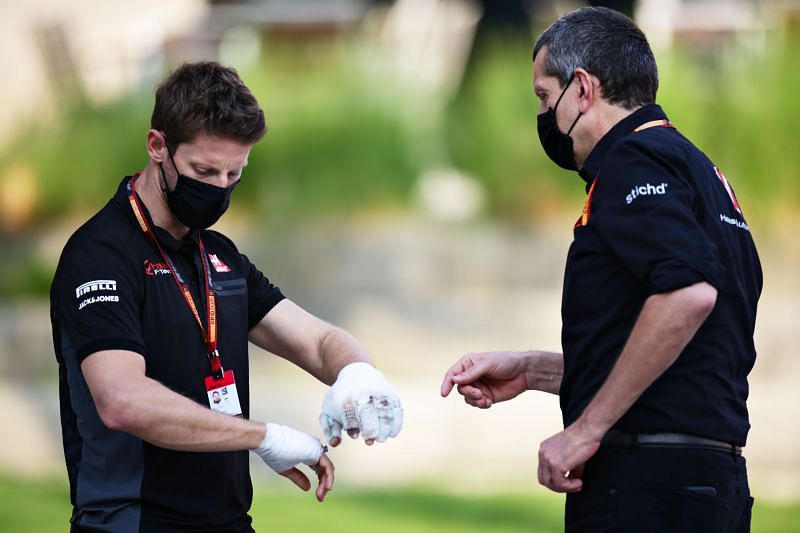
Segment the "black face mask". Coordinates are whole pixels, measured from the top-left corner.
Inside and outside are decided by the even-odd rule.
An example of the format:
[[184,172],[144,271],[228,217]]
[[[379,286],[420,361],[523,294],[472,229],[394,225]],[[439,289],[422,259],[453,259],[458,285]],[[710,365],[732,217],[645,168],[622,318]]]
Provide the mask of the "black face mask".
[[162,164],[160,166],[165,185],[164,190],[169,208],[182,224],[192,229],[204,229],[214,224],[228,208],[232,191],[238,181],[228,188],[220,187],[193,179],[179,173],[168,147],[167,148],[168,154],[178,176],[175,188],[171,192],[166,185],[166,178]]
[[580,112],[566,134],[561,132],[557,124],[556,115],[556,111],[561,99],[574,78],[574,73],[563,90],[556,103],[554,108],[549,108],[546,112],[542,113],[537,116],[537,128],[541,144],[545,152],[554,163],[563,168],[569,170],[578,170],[573,148],[573,141],[570,134],[581,116]]

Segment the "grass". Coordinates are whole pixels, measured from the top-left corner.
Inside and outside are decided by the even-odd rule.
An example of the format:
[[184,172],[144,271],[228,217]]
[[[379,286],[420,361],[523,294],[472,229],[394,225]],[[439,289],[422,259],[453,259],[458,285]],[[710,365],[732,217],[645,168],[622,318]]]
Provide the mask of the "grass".
[[[255,500],[251,514],[257,531],[284,531],[337,533],[408,532],[422,533],[473,532],[562,532],[563,500],[557,495],[516,493],[474,496],[456,495],[430,488],[366,489],[340,489],[331,493],[325,504],[318,504],[311,494],[300,493],[289,487],[255,487]],[[0,474],[0,521],[3,531],[30,533],[64,531],[70,512],[68,491],[63,481],[40,481],[22,480]],[[754,513],[752,532],[757,533],[779,533],[795,531],[800,518],[800,502],[789,504],[765,503],[757,501]]]
[[[404,489],[395,490],[347,491],[330,495],[330,500],[320,506],[307,495],[275,493],[257,496],[253,512],[256,530],[297,531],[320,531],[357,533],[378,531],[385,532],[515,532],[530,531],[555,532],[562,530],[562,505],[560,499],[552,497],[532,497],[521,494],[484,496],[455,496],[429,489]],[[280,509],[281,513],[273,513],[270,509]]]

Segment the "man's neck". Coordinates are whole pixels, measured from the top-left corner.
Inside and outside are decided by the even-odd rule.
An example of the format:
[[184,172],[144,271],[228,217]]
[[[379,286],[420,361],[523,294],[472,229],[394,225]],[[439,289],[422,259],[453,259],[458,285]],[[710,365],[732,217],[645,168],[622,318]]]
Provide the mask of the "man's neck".
[[603,103],[598,108],[590,123],[591,125],[587,132],[586,137],[580,144],[579,148],[576,152],[576,158],[579,168],[582,168],[583,164],[597,144],[614,126],[640,108],[642,106],[638,106],[631,109],[626,109],[620,106]]
[[149,212],[154,225],[166,230],[175,238],[180,240],[188,234],[189,228],[182,224],[172,212],[167,204],[166,195],[163,190],[164,182],[161,171],[156,164],[150,161],[136,181],[136,192]]

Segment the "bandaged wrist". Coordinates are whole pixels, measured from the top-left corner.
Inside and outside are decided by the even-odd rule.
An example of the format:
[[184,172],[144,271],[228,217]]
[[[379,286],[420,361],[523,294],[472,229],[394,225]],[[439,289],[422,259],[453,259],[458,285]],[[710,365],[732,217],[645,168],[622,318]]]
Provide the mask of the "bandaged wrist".
[[267,423],[267,433],[261,444],[252,450],[261,457],[264,462],[277,473],[282,473],[301,463],[308,465],[315,465],[324,451],[323,444],[316,438],[307,434],[279,424]]
[[378,379],[383,382],[388,384],[383,373],[370,364],[365,362],[355,362],[347,365],[340,370],[337,379],[337,383],[361,383],[366,382],[368,383],[372,380]]

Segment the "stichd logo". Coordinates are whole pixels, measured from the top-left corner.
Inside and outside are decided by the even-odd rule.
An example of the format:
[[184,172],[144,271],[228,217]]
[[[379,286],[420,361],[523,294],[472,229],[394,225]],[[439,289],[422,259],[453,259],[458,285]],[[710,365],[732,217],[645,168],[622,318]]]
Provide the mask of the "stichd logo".
[[665,195],[669,183],[663,182],[657,185],[654,185],[650,183],[634,187],[626,197],[626,204],[629,205],[637,198],[641,196],[661,195]]

